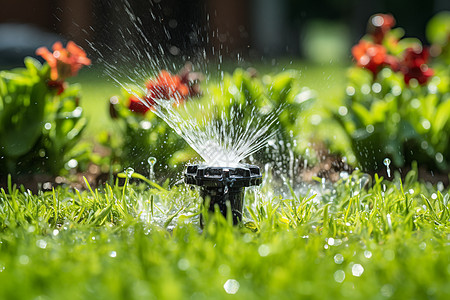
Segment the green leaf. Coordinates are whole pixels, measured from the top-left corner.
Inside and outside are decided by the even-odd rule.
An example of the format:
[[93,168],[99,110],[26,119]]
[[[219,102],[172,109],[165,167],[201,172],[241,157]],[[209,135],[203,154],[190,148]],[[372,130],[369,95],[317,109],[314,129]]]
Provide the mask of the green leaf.
[[41,63],[36,59],[31,57],[27,57],[24,59],[24,63],[27,69],[31,75],[38,75],[39,72],[42,67]]
[[269,94],[270,98],[277,103],[283,103],[287,101],[287,97],[293,86],[293,81],[295,77],[295,73],[292,71],[288,71],[278,74],[273,78],[272,83],[270,87]]
[[434,119],[435,120],[431,120],[432,122],[432,127],[435,132],[438,132],[444,129],[447,124],[449,123],[450,111],[450,102],[449,100],[443,103],[442,103],[437,107],[436,112]]
[[39,81],[31,86],[23,86],[23,81],[19,78],[19,82],[15,81],[10,82],[9,85],[22,86],[19,93],[14,93],[12,96],[13,107],[9,112],[9,118],[2,117],[2,135],[0,140],[0,144],[3,148],[4,153],[8,156],[13,157],[17,157],[29,152],[39,137],[41,133],[43,122],[47,88],[43,81]]
[[353,104],[352,108],[355,113],[362,122],[364,126],[366,126],[370,124],[373,124],[375,120],[374,119],[371,112],[365,107],[362,104],[358,103],[353,103]]
[[448,37],[450,33],[450,11],[442,11],[434,16],[429,22],[426,28],[426,34],[427,38],[431,43],[436,44],[443,45],[448,43]]

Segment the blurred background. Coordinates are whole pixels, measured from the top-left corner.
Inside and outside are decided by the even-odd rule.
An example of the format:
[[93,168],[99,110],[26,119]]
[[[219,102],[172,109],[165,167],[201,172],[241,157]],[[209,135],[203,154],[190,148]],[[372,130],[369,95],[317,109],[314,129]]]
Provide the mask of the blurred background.
[[[350,48],[364,33],[369,15],[380,12],[393,14],[399,26],[405,29],[406,36],[416,36],[426,43],[425,34],[425,25],[432,16],[442,10],[450,9],[450,0],[368,0],[364,1],[352,0],[326,0],[320,1],[286,0],[132,0],[125,1],[87,0],[1,0],[0,21],[0,67],[12,67],[22,65],[24,56],[33,55],[36,48],[44,45],[49,47],[57,40],[73,40],[89,52],[91,57],[98,55],[92,48],[101,49],[100,44],[110,49],[124,44],[123,30],[136,23],[155,48],[161,47],[166,56],[193,55],[204,49],[206,55],[214,55],[218,49],[223,57],[248,59],[254,61],[282,57],[307,60],[320,63],[337,62],[345,62],[350,60]],[[132,43],[133,35],[128,35],[125,40]]]

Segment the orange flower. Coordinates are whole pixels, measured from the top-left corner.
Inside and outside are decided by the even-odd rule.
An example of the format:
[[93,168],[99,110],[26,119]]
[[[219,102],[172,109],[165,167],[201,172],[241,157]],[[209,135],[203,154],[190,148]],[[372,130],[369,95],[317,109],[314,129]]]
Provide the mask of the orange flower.
[[51,52],[45,47],[41,47],[36,50],[36,54],[43,57],[47,62],[51,69],[51,74],[50,79],[54,81],[63,81],[67,78],[76,75],[83,65],[87,66],[91,64],[91,60],[87,58],[84,50],[83,50],[73,42],[69,41],[64,49],[61,42],[57,42],[52,46],[53,52]]
[[198,73],[193,73],[187,68],[182,70],[181,75],[173,75],[163,69],[159,74],[157,78],[149,80],[146,84],[147,92],[140,100],[132,95],[129,100],[129,109],[137,113],[144,114],[155,105],[157,100],[168,100],[173,99],[179,103],[185,100],[189,97],[199,95],[200,91],[198,85],[198,81],[202,78]]
[[363,68],[370,70],[373,74],[377,74],[381,67],[385,64],[387,55],[386,50],[383,46],[377,44],[373,44],[367,41],[361,40],[358,45],[353,46],[352,53],[357,62],[357,65]]

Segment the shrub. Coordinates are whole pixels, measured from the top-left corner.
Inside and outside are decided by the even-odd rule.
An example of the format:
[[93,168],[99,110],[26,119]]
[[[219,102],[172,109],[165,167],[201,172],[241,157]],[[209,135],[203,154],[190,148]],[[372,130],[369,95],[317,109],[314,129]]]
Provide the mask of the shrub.
[[430,42],[434,43],[429,48],[423,45],[417,38],[401,38],[404,32],[399,28],[391,29],[395,22],[393,16],[380,14],[374,15],[369,21],[368,34],[351,50],[357,64],[348,70],[349,84],[346,89],[347,95],[345,102],[334,115],[350,138],[353,153],[359,165],[366,171],[375,171],[383,167],[383,158],[390,158],[394,167],[409,167],[414,160],[420,165],[446,172],[450,171],[450,92],[449,88],[450,70],[447,63],[449,58],[448,44],[450,35],[448,24],[449,17],[448,13],[432,20],[428,28]]
[[39,48],[36,53],[44,57],[48,61],[43,64],[31,57],[25,58],[25,68],[19,68],[0,72],[0,177],[10,174],[14,177],[23,174],[46,174],[55,176],[65,169],[75,167],[78,163],[76,159],[88,153],[86,146],[77,144],[86,125],[86,120],[83,116],[83,111],[79,105],[80,95],[80,86],[76,84],[68,84],[64,79],[76,75],[81,66],[91,64],[83,50],[70,41],[65,50],[59,42],[53,46],[53,54],[44,48]]

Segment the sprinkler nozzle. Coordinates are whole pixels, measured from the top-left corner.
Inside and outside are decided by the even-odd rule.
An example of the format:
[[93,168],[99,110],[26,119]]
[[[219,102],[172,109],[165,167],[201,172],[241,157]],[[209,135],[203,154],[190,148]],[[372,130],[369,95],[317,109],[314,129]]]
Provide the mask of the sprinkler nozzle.
[[[204,165],[188,165],[184,173],[184,179],[186,184],[196,185],[200,187],[200,196],[203,200],[203,206],[209,202],[208,211],[214,212],[216,204],[223,216],[227,217],[227,201],[232,211],[233,224],[236,225],[242,220],[242,215],[245,187],[254,186],[261,184],[262,178],[259,167],[252,165],[244,165],[237,167],[215,167]],[[202,225],[202,217],[201,224]]]

